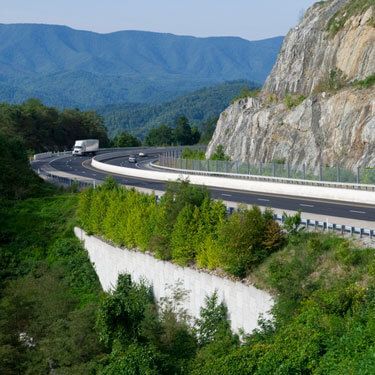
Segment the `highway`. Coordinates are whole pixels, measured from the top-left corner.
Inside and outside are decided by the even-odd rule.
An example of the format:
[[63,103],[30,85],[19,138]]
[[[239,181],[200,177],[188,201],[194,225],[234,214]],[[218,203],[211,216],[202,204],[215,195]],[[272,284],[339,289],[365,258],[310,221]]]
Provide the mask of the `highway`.
[[[219,188],[209,188],[212,198],[241,203],[270,207],[274,209],[296,211],[300,210],[300,212],[321,215],[323,220],[328,216],[367,221],[375,221],[375,206],[335,202],[323,200],[300,198],[295,198],[288,196],[262,194],[258,193],[238,191]],[[38,161],[32,163],[34,169],[41,168],[44,164],[48,163],[56,170],[81,177],[99,180],[104,180],[109,174],[93,168],[90,163],[91,157],[78,157],[68,156],[50,161]],[[146,179],[116,175],[113,177],[121,184],[133,187],[137,187],[159,191],[164,191],[166,185],[165,181],[146,180]],[[128,163],[128,157],[123,152],[120,156],[115,157],[111,156],[104,161],[110,164],[133,168],[149,168],[148,163],[156,158],[158,154],[148,154],[146,158],[138,158],[138,164]]]

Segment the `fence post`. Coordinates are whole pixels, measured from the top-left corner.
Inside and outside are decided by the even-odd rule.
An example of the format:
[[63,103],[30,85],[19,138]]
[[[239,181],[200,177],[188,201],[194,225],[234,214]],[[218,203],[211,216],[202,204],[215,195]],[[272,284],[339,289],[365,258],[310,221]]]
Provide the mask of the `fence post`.
[[303,167],[303,179],[306,180],[306,165],[304,162]]
[[322,164],[320,164],[319,169],[319,178],[321,182],[323,179],[323,168]]
[[275,162],[273,162],[272,165],[272,169],[273,177],[276,177]]
[[356,181],[358,185],[359,183],[360,185],[360,167],[357,167]]
[[340,178],[341,180],[340,175],[340,168],[338,164],[337,166],[337,182],[340,182]]
[[287,173],[289,179],[291,177],[290,168],[290,164],[288,161],[287,166]]

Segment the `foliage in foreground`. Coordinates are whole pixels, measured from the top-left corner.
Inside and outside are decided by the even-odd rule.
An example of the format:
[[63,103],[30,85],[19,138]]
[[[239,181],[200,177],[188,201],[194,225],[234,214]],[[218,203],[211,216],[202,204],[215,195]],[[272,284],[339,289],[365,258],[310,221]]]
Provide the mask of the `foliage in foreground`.
[[225,206],[220,202],[212,200],[205,188],[192,186],[186,180],[179,183],[170,183],[159,205],[153,196],[115,186],[111,183],[104,184],[101,188],[87,190],[81,194],[78,213],[79,220],[86,231],[101,235],[117,244],[130,248],[137,247],[143,251],[150,250],[159,258],[173,261],[181,265],[186,265],[192,262],[203,268],[220,268],[234,275],[242,277],[269,255],[283,246],[284,236],[280,227],[274,220],[271,212],[262,213],[259,208],[242,209],[227,218]]
[[94,330],[97,301],[100,291],[98,280],[85,252],[72,232],[73,219],[77,197],[70,195],[60,195],[44,198],[30,199],[17,203],[9,202],[0,208],[1,233],[0,240],[0,374],[46,374],[53,371],[59,374],[88,374],[104,351]]
[[[261,288],[271,290],[277,296],[273,321],[262,321],[259,330],[248,336],[242,344],[229,330],[226,309],[216,294],[208,298],[199,318],[192,326],[187,324],[188,318],[179,304],[184,293],[178,289],[157,308],[148,285],[133,283],[128,275],[121,276],[115,291],[102,297],[96,276],[86,254],[72,233],[77,198],[73,194],[42,198],[1,205],[0,268],[0,373],[5,374],[127,374],[168,374],[221,375],[244,374],[373,374],[375,369],[375,249],[358,248],[351,241],[331,235],[298,231],[298,217],[289,220],[287,243],[251,267],[250,279]],[[150,209],[155,225],[160,225],[160,236],[151,242],[165,255],[162,236],[168,235],[181,216],[187,215],[186,207],[190,205],[207,219],[197,221],[199,230],[192,233],[213,233],[225,223],[231,249],[252,249],[264,234],[257,233],[252,221],[264,221],[268,218],[255,210],[243,210],[227,219],[220,204],[208,205],[207,191],[186,185],[171,185],[160,211]],[[141,214],[132,218],[128,216],[134,227],[148,225],[143,232],[121,232],[127,238],[147,238],[149,222],[143,220],[144,208],[157,206],[155,200],[125,190],[124,195],[128,204],[118,207],[119,212],[135,212],[135,206]],[[89,225],[110,224],[109,217],[101,222],[99,214],[109,201],[104,192],[120,195],[120,189],[109,183],[98,193],[88,190],[80,198],[80,209],[84,209],[84,201],[90,193],[93,206],[98,205],[98,218],[94,220],[95,209],[89,214],[92,220]],[[212,245],[212,260],[218,254],[215,242],[222,243],[217,233],[206,242]],[[250,250],[242,255],[258,255]],[[231,236],[236,230],[240,236]],[[202,232],[203,222],[207,228]]]

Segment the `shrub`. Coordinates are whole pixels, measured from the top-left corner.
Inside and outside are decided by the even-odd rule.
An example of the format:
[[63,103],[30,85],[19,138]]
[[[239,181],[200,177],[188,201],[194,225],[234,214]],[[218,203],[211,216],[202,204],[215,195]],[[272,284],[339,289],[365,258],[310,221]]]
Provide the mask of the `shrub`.
[[302,103],[306,98],[304,95],[296,94],[287,94],[284,99],[284,102],[287,108],[290,109],[296,107]]
[[[219,240],[219,248],[221,260],[221,264],[226,271],[236,276],[244,277],[248,271],[258,264],[270,253],[278,249],[281,245],[283,236],[281,231],[276,232],[275,227],[270,233],[267,228],[273,221],[268,212],[263,214],[257,206],[250,209],[243,209],[231,215],[225,223],[220,227]],[[272,237],[267,237],[272,233]]]
[[205,152],[201,150],[193,150],[189,148],[184,148],[182,154],[181,153],[181,158],[185,159],[200,160],[205,160]]
[[215,150],[215,151],[211,156],[210,160],[226,161],[230,161],[231,160],[229,156],[225,154],[224,148],[223,145],[218,145]]
[[353,84],[357,87],[362,89],[366,89],[372,87],[375,83],[375,74],[372,74],[365,79],[360,81],[357,81]]

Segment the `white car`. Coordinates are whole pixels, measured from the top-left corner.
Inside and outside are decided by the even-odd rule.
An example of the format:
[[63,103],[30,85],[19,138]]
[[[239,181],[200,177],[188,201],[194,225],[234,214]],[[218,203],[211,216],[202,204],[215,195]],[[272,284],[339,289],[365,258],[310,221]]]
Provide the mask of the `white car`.
[[137,155],[140,157],[146,157],[147,156],[146,153],[142,152],[141,152]]
[[129,163],[137,163],[137,160],[135,156],[130,156],[128,160]]

